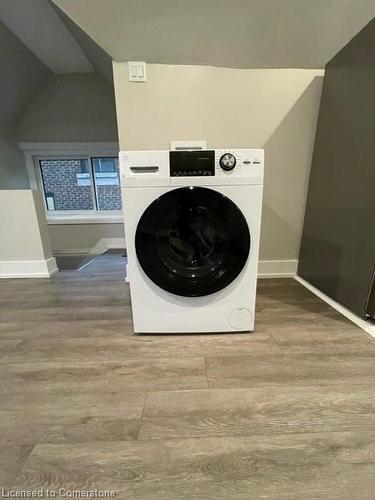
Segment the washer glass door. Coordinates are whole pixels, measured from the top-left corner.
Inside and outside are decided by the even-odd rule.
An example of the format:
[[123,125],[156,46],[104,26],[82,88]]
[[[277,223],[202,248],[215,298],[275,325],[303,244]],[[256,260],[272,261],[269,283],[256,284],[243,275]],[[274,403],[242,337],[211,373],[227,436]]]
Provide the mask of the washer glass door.
[[208,295],[224,288],[237,277],[246,264],[250,248],[250,235],[247,223],[242,213],[234,202],[220,193],[211,189],[199,187],[183,187],[168,192],[156,199],[144,212],[137,226],[135,242],[137,257],[142,268],[147,276],[162,289],[177,295],[194,297]]

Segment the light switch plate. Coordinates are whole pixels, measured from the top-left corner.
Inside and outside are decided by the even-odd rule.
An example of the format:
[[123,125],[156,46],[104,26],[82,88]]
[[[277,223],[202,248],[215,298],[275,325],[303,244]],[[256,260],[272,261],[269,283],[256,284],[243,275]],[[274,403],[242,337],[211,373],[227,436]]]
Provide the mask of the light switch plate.
[[145,82],[147,81],[146,72],[146,63],[141,61],[129,61],[128,63],[129,75],[129,81],[134,82]]

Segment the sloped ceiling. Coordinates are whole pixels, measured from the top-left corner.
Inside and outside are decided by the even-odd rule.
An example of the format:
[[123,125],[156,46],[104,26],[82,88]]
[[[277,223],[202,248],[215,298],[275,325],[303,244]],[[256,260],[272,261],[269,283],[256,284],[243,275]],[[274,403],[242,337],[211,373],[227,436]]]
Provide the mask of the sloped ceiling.
[[113,85],[112,61],[108,54],[82,30],[60,9],[50,0],[0,0],[0,19],[24,44],[42,62],[55,74],[66,73],[91,73],[96,71]]
[[93,67],[84,53],[47,0],[0,0],[0,18],[8,27],[49,69],[55,73],[79,73],[94,72]]
[[89,60],[92,65],[99,74],[112,84],[113,83],[112,60],[100,46],[96,43],[75,23],[60,9],[56,5],[51,2],[51,4],[62,21],[74,38]]
[[369,0],[74,0],[52,0],[115,60],[121,61],[134,60],[144,60],[148,62],[176,64],[202,64],[233,67],[258,68],[294,67],[299,68],[321,68],[354,36],[375,16],[375,0]]
[[43,83],[48,79],[51,74],[47,67],[0,21],[0,65],[1,69],[0,90],[1,101],[0,110],[0,130],[5,126],[14,125],[25,107],[35,95]]

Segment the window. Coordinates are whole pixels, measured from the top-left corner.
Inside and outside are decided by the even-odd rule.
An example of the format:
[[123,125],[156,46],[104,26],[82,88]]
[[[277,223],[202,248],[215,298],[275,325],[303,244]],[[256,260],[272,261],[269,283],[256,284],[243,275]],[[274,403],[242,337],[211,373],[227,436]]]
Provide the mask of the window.
[[81,211],[85,212],[108,211],[121,211],[121,198],[118,157],[90,157],[88,158],[53,158],[39,159],[39,165],[46,206],[48,213],[59,211]]
[[107,158],[92,158],[92,162],[94,174],[96,199],[97,210],[121,210],[121,197],[119,177],[118,158]]

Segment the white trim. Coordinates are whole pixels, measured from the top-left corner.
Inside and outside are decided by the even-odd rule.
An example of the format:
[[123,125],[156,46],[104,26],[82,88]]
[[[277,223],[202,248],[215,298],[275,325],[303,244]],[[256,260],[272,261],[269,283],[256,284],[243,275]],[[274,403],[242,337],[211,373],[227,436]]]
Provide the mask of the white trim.
[[77,255],[81,254],[94,255],[100,255],[104,253],[110,249],[125,249],[126,247],[125,238],[102,238],[93,248],[67,249],[53,250],[54,255]]
[[24,151],[24,154],[27,172],[29,178],[30,186],[32,190],[36,190],[40,192],[42,196],[42,198],[44,198],[44,194],[40,187],[36,170],[36,167],[34,161],[34,157],[32,153],[30,152]]
[[295,276],[295,280],[297,281],[317,296],[336,310],[355,324],[373,337],[375,337],[375,326],[368,321],[361,318],[339,303],[329,297],[314,286],[299,276]]
[[24,142],[19,144],[19,148],[25,152],[32,152],[37,155],[46,153],[53,154],[67,153],[72,152],[91,153],[100,154],[104,151],[110,151],[118,153],[119,151],[119,144],[116,142],[61,142]]
[[55,258],[52,257],[46,260],[17,261],[0,261],[0,278],[49,278],[58,272]]
[[54,250],[52,255],[59,257],[57,256],[76,255],[87,255],[91,254],[91,248],[80,248],[78,249],[70,248],[68,249]]
[[298,264],[298,260],[277,260],[267,261],[259,261],[258,266],[258,278],[273,278],[292,277],[296,276]]
[[47,212],[47,225],[58,225],[81,224],[105,224],[109,223],[114,224],[123,224],[124,222],[122,212],[118,214],[101,214],[97,212],[91,212],[88,214],[80,215],[82,214],[55,214],[51,215]]
[[126,248],[125,238],[103,238],[90,250],[90,254],[100,255],[101,254],[105,253],[107,250],[112,249],[119,249]]

